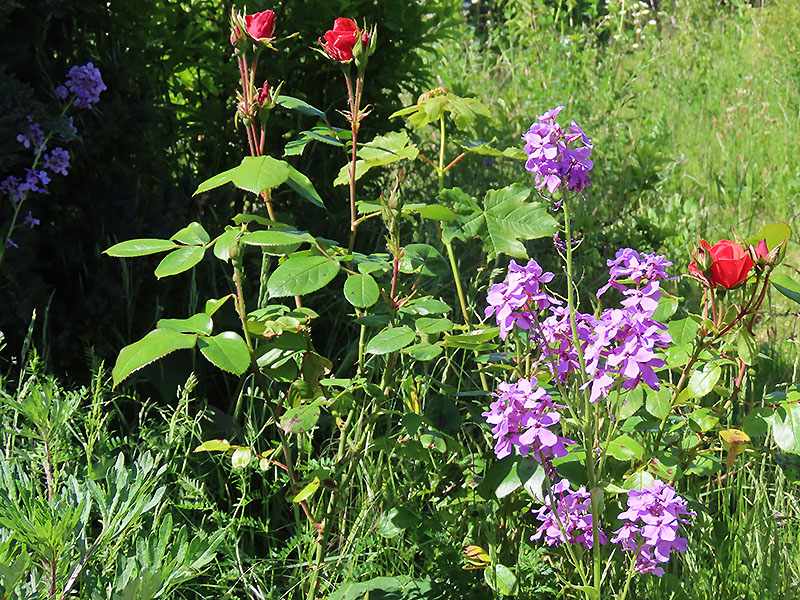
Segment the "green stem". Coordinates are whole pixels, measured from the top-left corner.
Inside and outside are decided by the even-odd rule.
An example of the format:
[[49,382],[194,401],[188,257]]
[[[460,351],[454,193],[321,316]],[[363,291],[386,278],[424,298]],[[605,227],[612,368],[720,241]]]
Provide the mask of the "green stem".
[[444,163],[445,145],[446,138],[445,121],[443,114],[440,118],[440,138],[439,161],[437,169],[439,192],[441,193],[444,188],[444,183],[445,167]]

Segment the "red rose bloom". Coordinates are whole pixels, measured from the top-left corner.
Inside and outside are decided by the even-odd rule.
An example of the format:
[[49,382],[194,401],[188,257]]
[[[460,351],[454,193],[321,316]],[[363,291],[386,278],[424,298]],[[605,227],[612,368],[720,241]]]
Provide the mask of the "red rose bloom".
[[[727,289],[731,289],[746,280],[748,274],[754,263],[750,255],[739,243],[728,240],[722,240],[713,246],[702,240],[695,256],[696,260],[689,265],[689,272],[703,280],[707,281],[712,287],[718,285]],[[705,253],[710,260],[709,278],[707,280],[698,264],[703,264]]]
[[[347,18],[336,18],[333,29],[326,32],[324,36],[325,41],[324,46],[328,54],[335,60],[342,62],[350,60],[353,56],[353,49],[359,37],[359,32],[357,24],[354,20]],[[362,43],[368,42],[368,35],[365,31],[362,37]]]
[[245,16],[245,24],[248,35],[255,40],[266,40],[273,37],[274,29],[274,13],[271,9],[265,11]]

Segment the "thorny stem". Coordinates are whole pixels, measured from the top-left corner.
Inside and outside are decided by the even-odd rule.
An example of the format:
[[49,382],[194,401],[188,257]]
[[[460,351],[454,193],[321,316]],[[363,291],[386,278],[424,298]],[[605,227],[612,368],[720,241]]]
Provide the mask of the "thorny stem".
[[360,71],[356,78],[355,92],[353,88],[350,75],[348,70],[344,70],[350,108],[349,121],[351,126],[352,142],[351,160],[349,167],[350,216],[350,236],[348,249],[351,253],[354,249],[356,229],[358,224],[356,217],[355,200],[355,173],[357,157],[357,137],[361,119],[360,110],[360,103],[363,84],[363,75]]

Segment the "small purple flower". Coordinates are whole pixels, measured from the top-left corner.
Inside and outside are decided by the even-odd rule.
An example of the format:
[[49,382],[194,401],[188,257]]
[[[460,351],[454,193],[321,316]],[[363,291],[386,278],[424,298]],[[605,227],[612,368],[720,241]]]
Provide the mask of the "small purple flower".
[[0,183],[0,193],[7,193],[15,203],[20,201],[24,195],[24,190],[20,189],[21,180],[14,176],[10,176],[1,182]]
[[590,184],[589,173],[593,167],[593,162],[590,158],[593,145],[590,140],[573,120],[566,133],[555,119],[564,107],[560,106],[537,117],[538,121],[532,124],[529,130],[522,137],[525,142],[525,151],[528,156],[526,163],[526,169],[534,174],[538,190],[546,186],[551,195],[563,183],[569,190],[580,191]]
[[28,130],[25,134],[21,134],[17,135],[16,140],[22,144],[26,148],[30,148],[35,152],[39,151],[40,147],[43,152],[45,148],[44,144],[45,134],[41,127],[38,123],[34,123],[31,116],[28,116],[27,119],[30,124]]
[[674,488],[657,479],[647,488],[641,491],[629,490],[627,502],[628,510],[619,514],[618,519],[629,521],[614,533],[611,542],[620,545],[626,552],[638,552],[636,560],[636,571],[642,573],[651,573],[660,577],[664,575],[664,569],[657,565],[668,562],[672,549],[684,553],[687,549],[687,540],[677,536],[679,525],[690,523],[682,516],[694,516],[694,513],[688,510],[688,503],[675,492]]
[[57,147],[43,157],[45,161],[44,167],[56,173],[67,175],[67,170],[70,165],[70,155],[68,151],[63,148]]
[[[591,498],[589,493],[583,486],[576,491],[571,491],[569,481],[563,478],[559,483],[554,484],[551,489],[556,505],[554,510],[549,494],[545,499],[544,506],[533,512],[542,524],[531,538],[532,541],[544,538],[545,543],[549,546],[558,546],[565,542],[580,544],[590,550],[593,546],[593,518],[590,511]],[[600,529],[598,537],[601,544],[606,544],[608,540],[604,532]]]
[[45,194],[49,193],[47,186],[50,182],[50,179],[46,171],[42,170],[37,171],[26,168],[26,177],[24,182],[19,186],[19,190],[22,191],[37,192]]
[[6,239],[6,246],[8,247],[12,247],[16,249],[20,248],[19,247],[10,237]]
[[60,85],[56,87],[55,91],[55,95],[57,99],[63,100],[67,98],[69,93],[67,88],[63,85]]
[[562,302],[547,293],[542,284],[549,283],[553,278],[553,273],[543,271],[537,262],[532,259],[523,267],[512,260],[506,278],[502,283],[494,284],[487,295],[488,306],[485,310],[485,317],[494,316],[500,330],[500,335],[503,340],[515,326],[525,330],[532,329],[539,312]]
[[538,380],[534,376],[530,379],[521,379],[514,383],[500,383],[497,390],[493,395],[497,400],[491,403],[488,410],[481,415],[493,426],[492,433],[496,441],[495,454],[501,459],[511,454],[515,446],[522,457],[532,453],[534,457],[540,463],[553,457],[562,457],[568,454],[564,444],[574,442],[555,433],[549,429],[559,424],[560,416],[557,408],[564,408],[554,404],[544,388],[538,385]]
[[78,108],[90,109],[94,103],[98,102],[100,93],[108,88],[103,81],[99,70],[90,62],[83,66],[73,66],[69,71],[67,77],[66,86],[70,92],[76,95],[74,103]]
[[643,282],[647,282],[659,279],[669,279],[665,269],[673,264],[662,255],[652,253],[642,254],[631,248],[622,248],[617,251],[614,259],[608,259],[607,264],[610,268],[610,277],[608,283],[597,291],[598,298],[612,287],[622,291],[627,289],[621,281],[629,280],[638,286]]
[[32,216],[31,210],[28,213],[24,220],[24,224],[29,226],[31,230],[36,226],[40,225],[40,220]]

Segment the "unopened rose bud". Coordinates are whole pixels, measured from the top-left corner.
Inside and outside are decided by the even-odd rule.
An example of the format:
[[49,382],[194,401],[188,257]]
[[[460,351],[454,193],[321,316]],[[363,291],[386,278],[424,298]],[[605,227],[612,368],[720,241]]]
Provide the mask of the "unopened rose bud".
[[258,103],[262,108],[269,102],[270,98],[270,87],[268,81],[264,81],[262,88],[259,90],[257,98]]

